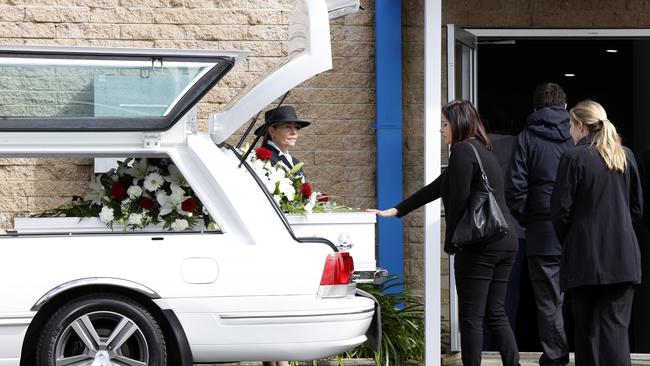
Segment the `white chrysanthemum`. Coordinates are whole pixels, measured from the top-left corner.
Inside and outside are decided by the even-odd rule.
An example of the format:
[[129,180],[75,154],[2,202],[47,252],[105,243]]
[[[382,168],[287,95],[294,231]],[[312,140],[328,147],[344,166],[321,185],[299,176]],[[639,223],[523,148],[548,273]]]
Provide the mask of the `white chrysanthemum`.
[[135,161],[132,167],[125,170],[125,173],[137,179],[143,179],[149,174],[147,161],[144,157],[140,159]]
[[138,185],[132,185],[127,189],[127,193],[130,198],[133,199],[137,198],[141,196],[143,192],[142,188]]
[[292,180],[288,178],[284,178],[279,181],[279,187],[278,187],[281,194],[285,196],[288,200],[288,201],[292,201],[294,200],[295,190]]
[[176,219],[171,225],[172,230],[177,231],[182,231],[188,228],[189,226],[188,221],[184,219]]
[[189,186],[189,185],[180,171],[176,166],[172,164],[173,165],[169,165],[168,169],[169,173],[169,176],[165,176],[164,179],[172,184],[180,187],[185,186]]
[[100,221],[106,224],[112,222],[114,219],[114,211],[113,209],[106,206],[103,206],[101,211],[100,212],[99,217]]
[[90,185],[91,191],[85,196],[85,200],[91,201],[93,203],[91,204],[100,205],[102,200],[106,196],[105,189],[101,183],[101,175],[96,175],[94,181],[91,181]]
[[128,224],[131,225],[141,225],[143,217],[143,214],[133,213],[128,216]]
[[147,191],[154,192],[159,189],[162,185],[164,181],[163,177],[158,173],[154,172],[152,172],[145,177],[144,183],[144,187]]

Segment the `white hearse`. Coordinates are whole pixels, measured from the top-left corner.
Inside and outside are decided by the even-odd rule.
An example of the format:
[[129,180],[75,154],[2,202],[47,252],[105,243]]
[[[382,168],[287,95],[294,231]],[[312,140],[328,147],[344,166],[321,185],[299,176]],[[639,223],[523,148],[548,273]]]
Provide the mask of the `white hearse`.
[[329,18],[357,11],[357,1],[298,0],[295,5],[289,32],[289,56],[267,76],[254,82],[219,113],[211,116],[209,134],[201,134],[188,112],[225,74],[246,57],[246,52],[10,46],[0,47],[0,92],[7,103],[0,105],[0,157],[87,157],[98,158],[125,157],[169,158],[179,169],[218,226],[217,230],[188,231],[87,229],[81,222],[69,228],[15,229],[0,236],[0,365],[190,365],[194,363],[252,360],[309,360],[337,354],[367,341],[378,324],[375,301],[354,288],[352,257],[326,239],[297,237],[265,187],[226,139],[236,130],[283,93],[316,74],[331,68]]

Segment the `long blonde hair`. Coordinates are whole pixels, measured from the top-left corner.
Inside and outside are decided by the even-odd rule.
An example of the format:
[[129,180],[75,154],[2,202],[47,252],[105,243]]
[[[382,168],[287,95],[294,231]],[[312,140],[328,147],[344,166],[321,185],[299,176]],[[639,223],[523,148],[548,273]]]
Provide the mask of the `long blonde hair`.
[[608,168],[621,173],[625,171],[627,163],[626,155],[621,143],[621,139],[614,126],[608,119],[605,109],[596,101],[586,100],[579,103],[569,111],[571,118],[575,122],[579,122],[583,123],[593,137],[592,144],[603,158]]

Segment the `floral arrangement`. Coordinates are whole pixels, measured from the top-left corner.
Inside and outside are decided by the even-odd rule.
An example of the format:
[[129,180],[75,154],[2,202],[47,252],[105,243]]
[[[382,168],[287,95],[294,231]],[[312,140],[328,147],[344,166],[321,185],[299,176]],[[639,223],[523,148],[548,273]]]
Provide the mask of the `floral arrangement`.
[[201,221],[209,230],[215,230],[216,226],[179,170],[169,159],[151,158],[130,158],[118,162],[118,166],[105,173],[97,174],[90,185],[90,192],[84,197],[74,197],[70,204],[34,215],[36,217],[99,217],[100,221],[111,228],[117,224],[132,230],[141,229],[148,225],[164,224],[163,229],[178,231],[191,230]]
[[[249,154],[246,159],[252,169],[264,184],[275,200],[279,205],[284,213],[301,214],[317,212],[342,212],[355,211],[357,210],[346,206],[339,205],[331,201],[328,196],[315,190],[311,183],[307,182],[304,175],[300,174],[303,164],[302,162],[297,164],[291,169],[281,161],[272,166],[270,159],[273,155],[271,151],[263,147],[255,149],[255,154]],[[240,152],[244,154],[248,147],[244,147]]]
[[[153,158],[130,158],[118,162],[118,166],[103,174],[96,174],[85,197],[73,197],[72,203],[36,214],[31,217],[98,217],[100,221],[110,228],[119,225],[126,229],[135,230],[163,223],[163,229],[176,231],[193,230],[200,222],[209,230],[218,230],[217,225],[210,217],[202,204],[179,170],[169,159]],[[281,162],[273,166],[270,161],[272,152],[265,148],[259,148],[247,157],[247,161],[285,213],[302,214],[316,212],[347,212],[356,210],[330,201],[328,196],[316,191],[311,184],[300,174],[303,163],[299,163],[291,169]]]

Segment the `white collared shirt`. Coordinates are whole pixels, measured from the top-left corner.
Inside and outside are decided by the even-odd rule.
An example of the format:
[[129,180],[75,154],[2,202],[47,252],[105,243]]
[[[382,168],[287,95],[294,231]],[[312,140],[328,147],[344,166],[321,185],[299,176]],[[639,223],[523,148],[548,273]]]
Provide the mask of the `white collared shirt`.
[[283,153],[281,149],[271,140],[268,140],[268,144],[273,147],[279,152],[278,154],[280,157],[284,155],[287,161],[290,165],[289,168],[293,168],[293,163],[292,156],[287,152],[288,153]]

